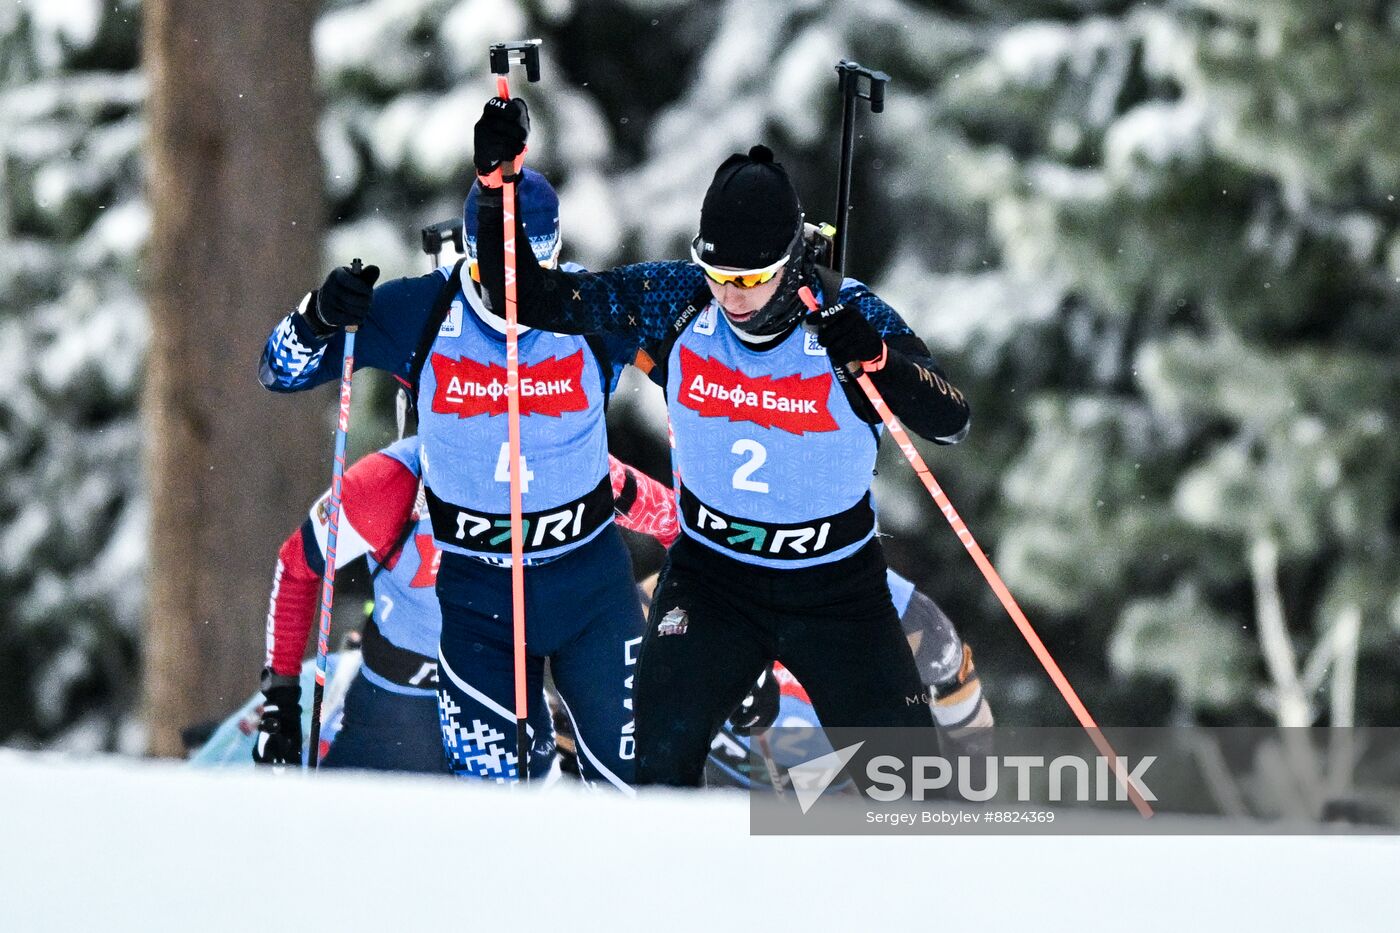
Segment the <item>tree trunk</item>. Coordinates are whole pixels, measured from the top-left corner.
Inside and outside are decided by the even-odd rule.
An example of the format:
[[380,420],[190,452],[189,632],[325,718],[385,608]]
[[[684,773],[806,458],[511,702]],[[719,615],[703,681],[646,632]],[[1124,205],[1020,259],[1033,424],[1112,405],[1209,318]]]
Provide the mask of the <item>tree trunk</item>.
[[324,416],[330,396],[287,398],[266,393],[255,380],[258,355],[272,324],[319,280],[322,216],[321,177],[315,134],[317,107],[310,39],[317,4],[251,0],[232,5],[211,0],[148,0],[144,5],[144,59],[150,80],[148,150],[153,226],[147,273],[152,329],[144,401],[151,510],[149,602],[143,679],[152,750],[156,755],[180,755],[182,727],[228,713],[252,692],[263,658],[264,623],[276,549],[329,475],[331,428]]

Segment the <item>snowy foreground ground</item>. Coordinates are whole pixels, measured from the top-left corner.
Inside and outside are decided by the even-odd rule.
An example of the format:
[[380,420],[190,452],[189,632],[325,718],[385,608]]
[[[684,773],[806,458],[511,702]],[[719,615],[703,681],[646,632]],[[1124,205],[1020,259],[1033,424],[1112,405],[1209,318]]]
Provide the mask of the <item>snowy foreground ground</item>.
[[449,781],[195,771],[171,764],[115,759],[70,759],[0,751],[0,931],[44,931],[517,930],[1026,930],[1261,931],[1394,929],[1393,886],[1400,873],[1400,840],[1371,838],[1008,837],[750,838],[744,795],[654,793],[636,800],[558,787],[543,793],[457,785]]

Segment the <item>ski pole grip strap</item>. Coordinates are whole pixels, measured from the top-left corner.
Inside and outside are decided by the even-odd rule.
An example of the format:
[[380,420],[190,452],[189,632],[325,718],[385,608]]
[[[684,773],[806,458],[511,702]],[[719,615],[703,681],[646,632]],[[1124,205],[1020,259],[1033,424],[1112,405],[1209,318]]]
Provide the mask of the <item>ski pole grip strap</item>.
[[525,155],[528,150],[528,146],[510,163],[511,169],[510,174],[505,174],[505,163],[501,163],[491,172],[487,174],[478,174],[478,178],[483,187],[494,188],[501,188],[506,181],[513,183],[519,180],[521,176],[525,159]]
[[881,353],[877,358],[866,361],[861,361],[859,365],[865,372],[878,372],[884,368],[888,360],[888,346],[882,342]]

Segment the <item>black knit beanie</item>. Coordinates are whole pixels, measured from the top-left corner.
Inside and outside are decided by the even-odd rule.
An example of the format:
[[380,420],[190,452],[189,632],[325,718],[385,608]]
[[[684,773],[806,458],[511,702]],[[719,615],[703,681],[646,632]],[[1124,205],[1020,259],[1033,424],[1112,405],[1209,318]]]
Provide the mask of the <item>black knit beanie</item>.
[[702,204],[700,230],[695,245],[696,254],[707,264],[738,269],[763,268],[779,260],[792,244],[802,221],[802,212],[797,194],[782,165],[773,161],[773,152],[764,145],[755,145],[746,155],[735,153],[723,162],[716,172]]

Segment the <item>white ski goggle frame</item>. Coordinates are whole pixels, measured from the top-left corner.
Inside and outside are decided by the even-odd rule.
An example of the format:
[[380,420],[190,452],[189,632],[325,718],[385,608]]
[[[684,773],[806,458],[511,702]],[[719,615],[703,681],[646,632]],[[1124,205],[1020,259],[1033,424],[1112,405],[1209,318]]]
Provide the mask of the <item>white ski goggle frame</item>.
[[731,284],[742,289],[752,288],[770,282],[787,263],[792,255],[790,251],[772,264],[758,269],[744,270],[727,269],[710,265],[701,259],[697,248],[701,238],[697,236],[691,241],[691,259],[701,268],[707,278],[719,285]]

